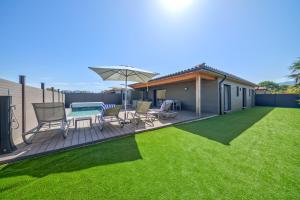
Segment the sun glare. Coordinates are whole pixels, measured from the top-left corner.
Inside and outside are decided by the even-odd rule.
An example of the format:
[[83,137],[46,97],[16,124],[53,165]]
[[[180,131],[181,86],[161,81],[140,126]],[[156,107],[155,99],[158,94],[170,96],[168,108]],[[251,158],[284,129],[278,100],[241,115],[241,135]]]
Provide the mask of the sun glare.
[[161,0],[161,2],[166,10],[170,11],[171,12],[180,12],[184,10],[185,10],[192,5],[193,1],[194,0]]

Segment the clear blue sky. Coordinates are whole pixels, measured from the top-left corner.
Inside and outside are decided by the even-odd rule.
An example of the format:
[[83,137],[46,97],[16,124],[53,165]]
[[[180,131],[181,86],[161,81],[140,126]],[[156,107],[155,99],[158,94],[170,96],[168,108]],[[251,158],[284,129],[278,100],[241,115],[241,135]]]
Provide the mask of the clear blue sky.
[[211,66],[242,77],[256,83],[263,80],[283,81],[289,72],[287,68],[300,54],[300,0],[228,0],[224,1],[216,0],[195,0],[188,6],[178,11],[171,10],[172,5],[167,6],[160,0],[84,0],[25,0],[0,0],[0,78],[12,80],[17,80],[20,73],[26,75],[28,84],[39,86],[39,82],[46,82],[48,87],[52,86],[62,89],[77,89],[98,91],[120,83],[101,81],[99,77],[87,68],[89,66],[126,64],[157,72],[163,75],[188,68],[196,64],[204,62]]

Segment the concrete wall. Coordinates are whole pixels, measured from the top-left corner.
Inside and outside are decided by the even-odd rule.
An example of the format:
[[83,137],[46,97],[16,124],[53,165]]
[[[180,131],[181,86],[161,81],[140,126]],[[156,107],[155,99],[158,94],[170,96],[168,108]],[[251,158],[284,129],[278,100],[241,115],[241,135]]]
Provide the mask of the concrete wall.
[[26,90],[26,99],[25,103],[26,107],[26,131],[28,131],[35,127],[37,125],[37,121],[35,115],[34,109],[33,108],[32,103],[41,103],[42,101],[42,94],[43,94],[41,89],[28,86],[27,86],[25,90]]
[[[12,96],[12,105],[15,105],[16,109],[14,111],[16,118],[19,123],[19,127],[17,129],[13,129],[12,134],[14,143],[17,145],[23,142],[21,134],[22,134],[22,128],[23,130],[22,123],[23,119],[22,118],[22,86],[21,84],[6,80],[2,79],[0,79],[0,88],[5,90],[9,90],[9,95]],[[26,86],[25,89],[25,120],[25,131],[28,131],[33,128],[37,125],[37,123],[34,111],[32,105],[32,103],[39,103],[43,102],[42,89],[29,86]],[[52,102],[52,91],[49,91],[45,90],[45,102]],[[13,127],[16,127],[16,123],[13,123]],[[58,96],[57,92],[54,92],[56,96]],[[64,94],[61,93],[62,97],[64,98]],[[1,93],[0,95],[5,95],[7,94]],[[58,98],[54,101],[58,102]]]
[[[196,83],[194,79],[193,81],[181,82],[169,84],[162,85],[148,88],[148,95],[145,97],[149,100],[153,101],[153,90],[157,90],[166,89],[166,99],[174,99],[182,101],[182,109],[188,110],[195,111],[196,107]],[[219,83],[222,79],[220,78],[214,81],[202,79],[201,82],[201,111],[204,113],[212,113],[219,114]],[[241,110],[243,105],[243,97],[242,88],[246,88],[247,108],[249,108],[255,105],[255,97],[252,93],[253,87],[242,84],[235,81],[229,80],[225,80],[223,83],[231,86],[231,111]],[[138,91],[147,91],[144,87],[143,89],[136,89],[134,97],[136,99],[141,99],[138,95]],[[224,92],[222,87],[222,110],[224,105]],[[237,86],[239,86],[239,96],[237,96]],[[186,87],[189,90],[185,90]],[[250,90],[250,96],[249,93],[249,88]]]
[[56,91],[54,94],[54,101],[57,102],[59,101],[58,94]]
[[100,93],[99,93],[66,93],[65,96],[65,103],[66,107],[69,107],[70,104],[74,102],[103,102],[107,104],[122,104],[122,98],[121,94]]
[[45,90],[45,102],[52,102],[52,91],[49,90]]
[[201,112],[206,113],[211,113],[218,114],[219,112],[219,101],[218,84],[218,80],[214,80],[216,81],[202,79],[201,82]]
[[[148,100],[153,100],[153,90],[161,90],[166,89],[166,99],[174,99],[178,100],[182,102],[182,109],[186,110],[195,111],[196,107],[196,88],[195,84],[196,84],[195,80],[191,80],[193,81],[182,82],[151,87],[148,90]],[[218,81],[212,81],[201,79],[201,106],[202,112],[209,113],[218,113]],[[189,90],[185,90],[186,87]]]
[[[247,108],[250,108],[254,106],[255,104],[255,95],[253,95],[251,91],[254,90],[254,87],[249,86],[230,80],[226,80],[222,83],[231,86],[231,111],[235,111],[240,110],[243,108],[243,93],[242,88],[246,88]],[[224,94],[224,90],[222,87],[222,105],[224,105],[224,98],[223,100]],[[237,96],[237,85],[239,88],[239,96]],[[249,93],[249,89],[250,91],[250,96]],[[219,81],[221,80],[220,78]]]
[[62,94],[61,98],[61,102],[65,102],[65,101],[66,97],[65,99],[66,95],[64,94]]

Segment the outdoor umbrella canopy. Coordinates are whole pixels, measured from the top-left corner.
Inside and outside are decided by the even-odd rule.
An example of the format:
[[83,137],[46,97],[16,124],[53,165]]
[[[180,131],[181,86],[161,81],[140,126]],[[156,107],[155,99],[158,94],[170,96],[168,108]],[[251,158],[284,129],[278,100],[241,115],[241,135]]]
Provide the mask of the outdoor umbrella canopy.
[[103,80],[122,81],[143,82],[141,83],[147,82],[155,76],[159,74],[157,73],[156,73],[144,70],[129,66],[121,65],[117,66],[110,66],[92,67],[88,67],[92,70],[98,74]]
[[92,71],[96,72],[103,80],[120,81],[125,81],[125,121],[127,116],[126,117],[127,95],[127,82],[129,81],[143,83],[147,82],[157,75],[159,74],[157,73],[156,73],[144,70],[129,66],[124,65],[121,65],[117,66],[107,66],[93,67],[89,67]]

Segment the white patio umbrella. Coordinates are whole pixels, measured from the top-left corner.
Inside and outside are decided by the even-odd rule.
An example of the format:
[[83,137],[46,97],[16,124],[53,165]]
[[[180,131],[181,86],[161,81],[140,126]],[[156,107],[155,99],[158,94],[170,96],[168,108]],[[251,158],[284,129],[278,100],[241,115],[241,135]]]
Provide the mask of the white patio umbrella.
[[120,65],[116,66],[112,66],[88,67],[92,70],[98,74],[103,80],[120,81],[125,81],[125,121],[127,117],[126,113],[127,109],[127,93],[128,81],[143,83],[147,82],[155,76],[159,74],[157,73],[156,73],[144,70],[129,66],[123,65]]

